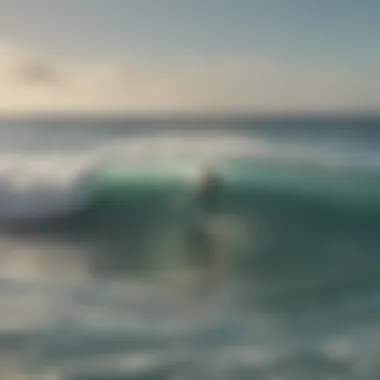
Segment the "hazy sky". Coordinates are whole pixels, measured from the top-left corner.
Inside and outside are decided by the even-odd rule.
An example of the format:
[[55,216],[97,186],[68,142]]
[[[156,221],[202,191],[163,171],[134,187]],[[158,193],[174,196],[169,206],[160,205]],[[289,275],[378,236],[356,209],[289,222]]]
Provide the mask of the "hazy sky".
[[376,0],[0,0],[0,110],[13,112],[34,110],[85,111],[128,111],[132,112],[159,111],[261,112],[380,111],[380,1]]

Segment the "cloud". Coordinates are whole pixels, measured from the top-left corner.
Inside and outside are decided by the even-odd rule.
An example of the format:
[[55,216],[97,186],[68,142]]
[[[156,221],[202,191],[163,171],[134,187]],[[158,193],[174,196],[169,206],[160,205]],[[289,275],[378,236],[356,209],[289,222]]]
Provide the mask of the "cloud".
[[364,108],[380,109],[380,83],[367,83],[348,69],[324,63],[309,65],[254,56],[233,58],[224,60],[170,65],[162,65],[131,59],[114,60],[99,62],[79,62],[59,60],[55,58],[0,43],[0,112],[58,111],[63,112],[253,112],[307,112],[357,110]]

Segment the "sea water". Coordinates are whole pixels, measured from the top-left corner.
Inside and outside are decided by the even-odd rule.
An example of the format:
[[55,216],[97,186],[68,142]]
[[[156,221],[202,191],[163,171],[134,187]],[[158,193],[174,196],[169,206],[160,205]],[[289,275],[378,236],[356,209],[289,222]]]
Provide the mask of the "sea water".
[[[374,117],[214,118],[125,118],[26,117],[0,120],[0,377],[6,379],[104,380],[109,379],[265,379],[269,380],[326,379],[378,379],[380,347],[380,119]],[[205,170],[212,170],[221,181],[212,210],[198,203],[197,193]]]

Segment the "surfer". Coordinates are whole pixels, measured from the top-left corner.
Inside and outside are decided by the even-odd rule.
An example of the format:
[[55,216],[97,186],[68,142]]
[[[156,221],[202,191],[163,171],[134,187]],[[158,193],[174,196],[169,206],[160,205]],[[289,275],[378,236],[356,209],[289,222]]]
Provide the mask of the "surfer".
[[215,276],[217,269],[217,264],[218,255],[215,238],[211,230],[211,223],[213,218],[217,213],[220,207],[220,196],[222,188],[222,183],[221,179],[217,174],[215,170],[207,169],[201,180],[200,184],[195,195],[195,202],[199,212],[195,229],[192,236],[193,254],[199,266],[204,270],[205,274],[203,285],[206,286],[215,283]]
[[202,212],[208,214],[216,212],[218,207],[218,196],[222,185],[221,180],[214,170],[208,169],[205,173],[200,183],[196,196],[196,200]]

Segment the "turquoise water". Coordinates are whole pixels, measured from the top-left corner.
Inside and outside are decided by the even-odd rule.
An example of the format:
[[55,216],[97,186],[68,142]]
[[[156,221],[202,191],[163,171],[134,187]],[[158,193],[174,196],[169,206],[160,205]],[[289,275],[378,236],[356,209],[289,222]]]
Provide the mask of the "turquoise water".
[[[0,263],[0,354],[3,378],[14,378],[18,375],[41,379],[377,379],[380,375],[377,358],[380,352],[379,326],[380,170],[379,120],[375,118],[296,118],[290,119],[118,120],[63,119],[37,120],[3,120],[0,132]],[[219,177],[221,184],[212,200],[212,207],[205,207],[196,196],[203,174],[210,167]]]

